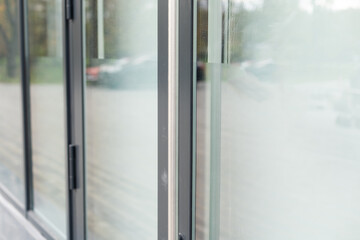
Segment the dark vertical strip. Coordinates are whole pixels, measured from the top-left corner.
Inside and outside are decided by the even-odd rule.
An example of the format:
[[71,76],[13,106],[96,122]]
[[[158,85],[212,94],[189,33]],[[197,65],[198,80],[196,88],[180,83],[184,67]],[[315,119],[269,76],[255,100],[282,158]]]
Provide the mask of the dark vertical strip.
[[179,154],[178,159],[178,197],[179,195],[178,204],[178,226],[179,232],[184,240],[192,240],[192,223],[193,219],[192,214],[194,207],[192,203],[193,185],[193,181],[192,177],[193,171],[193,123],[194,119],[193,112],[194,103],[193,90],[194,83],[193,74],[194,63],[193,58],[193,31],[194,19],[193,14],[194,4],[193,0],[179,1],[179,67],[179,93],[178,134],[179,140],[178,150]]
[[[86,239],[85,199],[85,177],[84,144],[84,97],[83,60],[83,24],[82,20],[83,8],[83,0],[73,0],[68,2],[72,4],[72,19],[66,19],[65,3],[63,6],[63,11],[64,63],[64,72],[66,111],[67,135],[66,146],[72,145],[76,145],[78,149],[77,156],[77,161],[79,169],[77,179],[79,180],[77,189],[69,189],[68,177],[66,178],[67,200],[68,240],[79,240]],[[68,162],[67,160],[66,173],[68,173]]]
[[158,0],[158,240],[168,240],[168,164],[168,0]]
[[29,55],[28,26],[27,19],[28,21],[27,8],[27,0],[19,0],[19,32],[20,40],[19,38],[20,48],[21,76],[22,88],[22,96],[23,118],[23,127],[24,133],[23,132],[24,145],[24,172],[25,176],[24,180],[25,184],[25,210],[28,211],[33,210],[33,186],[32,163],[32,155],[31,132],[31,127],[30,94],[30,70]]
[[[70,33],[70,27],[66,18],[66,1],[64,1],[62,14],[63,30],[63,50],[64,54],[63,57],[64,65],[63,63],[64,69],[64,82],[65,98],[66,122],[66,145],[64,146],[69,146],[71,142],[72,135],[71,126],[71,86],[70,82],[71,80],[71,66]],[[72,194],[68,187],[69,185],[68,176],[66,176],[66,199],[67,199],[66,203],[67,209],[66,207],[67,213],[67,239],[73,239],[74,232],[73,227],[74,226],[72,212],[73,214]],[[65,170],[65,174],[68,174],[68,169],[69,165],[67,160],[67,162]],[[69,154],[67,150],[67,156]]]

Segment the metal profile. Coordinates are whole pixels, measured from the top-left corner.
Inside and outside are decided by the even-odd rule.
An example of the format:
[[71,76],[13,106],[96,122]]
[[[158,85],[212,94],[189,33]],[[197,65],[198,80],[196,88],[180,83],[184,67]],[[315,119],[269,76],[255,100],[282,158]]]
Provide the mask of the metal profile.
[[168,82],[168,240],[175,240],[177,235],[176,221],[177,209],[176,203],[177,191],[177,176],[176,172],[177,168],[176,159],[177,129],[176,131],[177,91],[177,11],[178,13],[177,4],[177,0],[169,0],[168,11],[169,12],[168,19]]

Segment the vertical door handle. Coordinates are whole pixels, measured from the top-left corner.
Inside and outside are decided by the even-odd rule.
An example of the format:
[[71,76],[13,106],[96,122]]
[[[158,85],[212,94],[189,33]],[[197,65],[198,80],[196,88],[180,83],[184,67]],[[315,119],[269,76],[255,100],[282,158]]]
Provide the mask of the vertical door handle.
[[66,20],[72,20],[74,15],[73,12],[74,8],[73,7],[73,1],[75,0],[65,0],[65,8]]
[[76,145],[69,145],[68,154],[68,176],[69,190],[73,190],[79,188],[78,173],[78,146]]

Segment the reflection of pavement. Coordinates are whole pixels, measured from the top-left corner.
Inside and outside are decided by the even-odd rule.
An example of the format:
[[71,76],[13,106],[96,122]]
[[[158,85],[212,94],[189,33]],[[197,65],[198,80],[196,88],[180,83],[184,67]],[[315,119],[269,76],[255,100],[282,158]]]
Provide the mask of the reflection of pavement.
[[[295,87],[275,88],[269,88],[269,97],[261,100],[252,98],[243,91],[223,81],[222,88],[221,184],[220,203],[221,239],[228,240],[240,239],[267,240],[341,239],[352,240],[358,239],[360,234],[360,149],[358,145],[360,140],[360,130],[353,128],[342,128],[336,125],[336,114],[330,107],[323,109],[311,109],[305,104],[310,100],[306,94]],[[198,159],[197,239],[208,239],[209,176],[205,174],[209,166],[208,146],[209,123],[204,116],[209,109],[206,100],[207,96],[206,87],[201,83],[198,88]]]
[[[156,238],[157,224],[157,95],[155,91],[145,90],[116,90],[87,88],[87,97],[87,196],[89,235],[89,239],[118,239],[147,239],[152,240]],[[32,122],[34,165],[35,208],[39,214],[50,220],[60,230],[65,231],[65,154],[63,88],[59,85],[31,85],[32,100]],[[0,113],[7,112],[5,123],[3,115],[0,115],[0,156],[11,156],[6,158],[1,157],[0,162],[16,173],[16,178],[21,178],[23,174],[22,167],[22,134],[20,109],[16,109],[17,86],[6,87],[0,86],[0,93],[1,99],[9,99],[5,102],[0,102]],[[20,119],[18,124],[14,119]]]
[[5,186],[22,202],[24,194],[23,179],[23,139],[21,101],[21,89],[19,84],[7,84],[1,83],[0,86],[0,180],[1,184]]
[[37,84],[33,84],[30,89],[31,97],[32,143],[34,187],[35,192],[34,199],[35,212],[47,220],[65,235],[66,231],[65,188],[65,128],[64,91],[62,85],[52,84],[54,85]]
[[119,239],[146,239],[151,240],[156,239],[157,225],[157,92],[149,90],[113,90],[88,87],[87,92],[87,137],[87,162],[88,222],[90,233],[90,239],[114,239],[114,235]]

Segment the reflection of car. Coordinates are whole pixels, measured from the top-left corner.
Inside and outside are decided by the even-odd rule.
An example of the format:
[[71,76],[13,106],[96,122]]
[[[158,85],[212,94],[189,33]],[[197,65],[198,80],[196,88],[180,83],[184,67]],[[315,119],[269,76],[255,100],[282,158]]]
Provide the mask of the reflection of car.
[[205,70],[206,70],[206,66],[204,62],[198,61],[197,64],[197,81],[202,81],[206,79]]
[[88,67],[86,70],[86,77],[87,81],[92,82],[96,82],[99,78],[100,67],[96,66],[94,67]]
[[266,60],[254,61],[247,61],[242,63],[242,68],[247,72],[255,76],[260,80],[271,80],[273,76],[274,72],[275,65],[273,60],[271,59],[264,59]]
[[143,56],[132,58],[124,58],[117,60],[104,60],[97,66],[87,68],[86,73],[88,82],[93,84],[107,87],[112,88],[144,88],[156,86],[157,82],[156,71],[157,73],[157,65],[156,59],[150,56]]
[[335,109],[338,113],[336,119],[336,123],[339,125],[346,127],[350,127],[355,126],[359,128],[360,128],[360,89],[351,89],[344,92],[342,97],[341,98],[335,105]]

